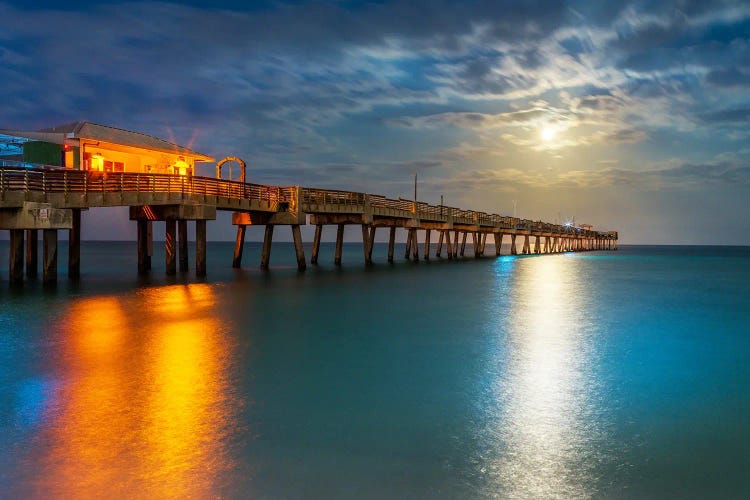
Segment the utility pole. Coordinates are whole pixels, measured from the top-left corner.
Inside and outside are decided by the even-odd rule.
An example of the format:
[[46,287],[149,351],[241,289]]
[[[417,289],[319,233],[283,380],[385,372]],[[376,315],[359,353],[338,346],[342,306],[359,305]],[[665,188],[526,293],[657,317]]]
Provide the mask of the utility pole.
[[414,198],[415,204],[417,201],[417,174],[415,171],[414,176]]

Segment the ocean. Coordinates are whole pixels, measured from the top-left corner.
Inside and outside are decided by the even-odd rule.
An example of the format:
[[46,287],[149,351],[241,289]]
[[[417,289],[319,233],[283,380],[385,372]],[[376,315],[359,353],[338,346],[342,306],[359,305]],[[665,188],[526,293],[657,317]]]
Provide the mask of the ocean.
[[342,268],[333,267],[333,244],[323,244],[319,265],[298,274],[291,244],[275,243],[269,273],[258,270],[260,244],[247,243],[243,270],[231,269],[232,243],[209,243],[207,279],[197,279],[192,271],[167,278],[158,243],[151,276],[137,277],[134,242],[83,242],[80,282],[70,283],[66,276],[65,243],[61,244],[59,282],[55,288],[43,288],[40,278],[16,289],[8,284],[8,242],[0,243],[0,496],[14,498],[157,497],[300,498],[737,498],[750,496],[750,247],[621,246],[620,251],[414,262],[403,260],[403,245],[397,246],[395,265],[386,264],[386,244],[375,244],[373,267],[364,267],[360,244],[345,244]]

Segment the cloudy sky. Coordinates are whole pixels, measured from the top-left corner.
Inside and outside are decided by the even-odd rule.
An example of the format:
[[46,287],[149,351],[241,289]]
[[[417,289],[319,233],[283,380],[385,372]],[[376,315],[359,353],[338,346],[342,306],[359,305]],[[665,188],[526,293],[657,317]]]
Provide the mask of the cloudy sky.
[[[620,231],[623,243],[750,244],[750,3],[711,1],[645,2],[527,2],[414,0],[410,1],[268,2],[255,3],[200,0],[188,3],[150,2],[0,2],[0,128],[38,128],[81,119],[151,133],[218,157],[237,154],[248,162],[250,181],[361,190],[396,197],[411,197],[413,173],[418,171],[420,199],[463,207],[512,215],[514,199],[520,217],[553,221],[560,217]],[[231,226],[214,224],[213,236],[231,238]]]

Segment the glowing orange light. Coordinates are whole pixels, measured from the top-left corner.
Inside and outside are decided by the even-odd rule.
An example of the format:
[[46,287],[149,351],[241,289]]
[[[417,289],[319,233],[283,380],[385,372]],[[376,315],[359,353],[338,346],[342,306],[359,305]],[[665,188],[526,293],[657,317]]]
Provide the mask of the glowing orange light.
[[103,171],[104,169],[104,158],[100,153],[96,153],[92,155],[91,160],[91,170]]
[[228,401],[224,368],[228,348],[221,335],[223,321],[212,312],[216,299],[212,287],[204,284],[146,288],[131,297],[103,296],[74,301],[60,322],[59,350],[55,356],[66,379],[57,392],[55,411],[49,414],[41,439],[49,445],[25,458],[39,464],[43,472],[35,486],[36,497],[96,498],[114,490],[119,497],[165,498],[195,496],[200,498],[214,496],[219,474],[229,468],[229,457],[224,447],[222,422],[231,421],[232,406]]

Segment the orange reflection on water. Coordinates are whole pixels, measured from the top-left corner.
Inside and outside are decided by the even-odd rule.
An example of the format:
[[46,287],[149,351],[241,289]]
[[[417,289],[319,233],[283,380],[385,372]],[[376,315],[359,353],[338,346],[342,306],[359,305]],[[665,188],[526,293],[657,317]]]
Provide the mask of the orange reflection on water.
[[[205,496],[211,493],[212,480],[222,465],[214,460],[221,457],[221,433],[226,423],[225,416],[215,411],[220,407],[225,391],[222,369],[223,355],[205,356],[205,353],[221,353],[222,347],[216,333],[221,330],[220,321],[211,315],[211,307],[215,302],[212,289],[206,285],[190,285],[159,289],[155,296],[149,298],[161,315],[173,319],[159,325],[150,347],[155,354],[152,369],[153,390],[147,406],[146,430],[147,440],[144,457],[150,473],[159,487],[158,496],[172,496],[183,497],[189,495]],[[188,310],[192,313],[189,318],[185,318]]]
[[208,284],[152,288],[132,296],[87,298],[75,302],[60,323],[60,371],[65,376],[41,435],[43,456],[29,458],[38,462],[40,469],[37,492],[39,496],[74,497],[101,496],[105,493],[128,497],[159,497],[216,496],[217,478],[230,466],[223,441],[232,406],[228,399],[224,368],[227,355],[222,321],[213,315],[211,307],[215,302],[214,291]]

